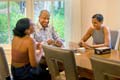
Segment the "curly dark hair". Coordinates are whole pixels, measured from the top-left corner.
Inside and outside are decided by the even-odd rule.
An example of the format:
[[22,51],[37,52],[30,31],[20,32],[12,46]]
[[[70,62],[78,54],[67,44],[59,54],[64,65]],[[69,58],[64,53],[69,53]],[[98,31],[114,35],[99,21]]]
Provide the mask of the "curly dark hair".
[[16,36],[23,37],[26,35],[25,32],[26,29],[29,29],[30,25],[30,19],[28,18],[21,18],[21,19],[17,21],[16,26],[13,30],[13,34]]

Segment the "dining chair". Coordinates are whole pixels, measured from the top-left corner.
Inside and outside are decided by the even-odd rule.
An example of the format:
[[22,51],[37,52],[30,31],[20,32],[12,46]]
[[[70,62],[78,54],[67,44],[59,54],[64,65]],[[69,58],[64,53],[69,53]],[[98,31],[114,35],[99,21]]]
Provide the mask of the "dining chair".
[[120,29],[119,31],[119,37],[117,43],[118,49],[120,52]]
[[112,49],[117,50],[118,50],[119,43],[120,39],[120,30],[112,30],[110,31],[111,37],[111,45]]
[[[59,48],[46,45],[43,45],[43,49],[45,54],[47,65],[48,63],[48,70],[49,70],[52,77],[52,80],[65,80],[63,79],[68,80],[78,80],[76,62],[75,64],[74,52],[71,50],[63,49]],[[60,75],[58,64],[58,62],[62,62],[64,66],[65,76],[65,78],[61,78]]]
[[90,58],[91,62],[93,71],[95,80],[120,80],[120,62],[118,61],[111,60],[109,59],[110,60],[101,57],[99,56],[94,55]]
[[2,47],[0,47],[0,79],[3,80],[11,80],[10,75],[9,69],[6,57],[4,51]]
[[118,49],[120,52],[120,41],[119,39],[118,45]]

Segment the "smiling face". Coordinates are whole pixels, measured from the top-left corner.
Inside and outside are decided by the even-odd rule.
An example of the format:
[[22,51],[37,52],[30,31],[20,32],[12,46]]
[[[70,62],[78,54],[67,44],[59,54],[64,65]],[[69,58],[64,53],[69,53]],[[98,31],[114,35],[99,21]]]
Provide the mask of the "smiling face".
[[102,24],[103,24],[103,19],[104,19],[102,14],[96,14],[92,16],[92,23],[94,28],[99,30],[100,29]]
[[35,25],[31,19],[30,21],[30,25],[29,30],[30,28],[30,34],[34,32],[34,27]]
[[30,24],[29,28],[25,30],[25,33],[28,35],[32,34],[34,31],[34,26],[35,24],[31,21],[33,20],[29,20],[29,24]]
[[43,28],[44,26],[44,28],[48,26],[49,22],[49,18],[50,18],[49,12],[45,10],[46,11],[42,11],[39,17],[39,21],[42,26]]
[[103,22],[102,20],[101,22],[99,21],[95,18],[93,18],[92,21],[92,23],[95,29],[100,29],[101,26]]

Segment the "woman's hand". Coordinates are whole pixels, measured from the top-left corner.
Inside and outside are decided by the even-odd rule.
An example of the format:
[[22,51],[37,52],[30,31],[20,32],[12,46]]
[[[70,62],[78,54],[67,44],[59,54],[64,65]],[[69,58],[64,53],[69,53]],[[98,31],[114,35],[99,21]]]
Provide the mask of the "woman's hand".
[[82,43],[84,42],[80,42],[77,44],[81,47],[83,47]]
[[84,48],[88,49],[92,48],[90,45],[85,42],[81,41],[79,43],[80,48],[81,47],[86,47]]
[[39,42],[37,43],[36,44],[36,48],[37,50],[41,50],[41,43]]

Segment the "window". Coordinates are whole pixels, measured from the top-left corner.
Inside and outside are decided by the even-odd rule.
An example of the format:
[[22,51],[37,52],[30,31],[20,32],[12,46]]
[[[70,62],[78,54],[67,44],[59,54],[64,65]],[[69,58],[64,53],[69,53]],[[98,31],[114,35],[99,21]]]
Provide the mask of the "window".
[[52,24],[55,28],[61,38],[64,38],[64,25],[65,27],[64,22],[65,22],[64,19],[65,21],[64,16],[64,0],[35,0],[34,3],[34,19],[36,23],[38,21],[38,17],[41,10],[45,9],[49,11],[51,16],[50,19],[50,24]]
[[2,0],[4,1],[0,1],[0,44],[6,44],[10,43],[13,35],[12,32],[13,28],[14,28],[17,21],[19,19],[23,17],[25,17],[25,1],[21,0],[17,1],[13,0],[6,1],[8,0]]
[[[28,18],[30,14],[31,16],[31,12],[34,12],[32,19],[34,19],[35,22],[37,22],[39,14],[39,12],[43,9],[47,9],[50,13],[51,15],[50,20],[50,24],[52,24],[53,25],[60,36],[62,38],[64,38],[64,0],[0,0],[0,44],[7,44],[11,43],[12,38],[13,36],[12,31],[15,26],[16,23],[18,19],[23,18],[21,17],[25,17],[27,16]],[[32,7],[28,4],[30,3],[35,6],[34,7],[33,10],[29,8],[31,8]],[[30,9],[29,10],[31,11],[30,12],[26,10]]]

